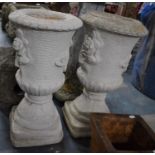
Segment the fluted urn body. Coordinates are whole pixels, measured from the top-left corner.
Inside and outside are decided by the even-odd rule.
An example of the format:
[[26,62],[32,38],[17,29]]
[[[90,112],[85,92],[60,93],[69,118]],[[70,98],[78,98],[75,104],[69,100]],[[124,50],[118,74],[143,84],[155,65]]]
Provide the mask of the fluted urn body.
[[83,94],[78,97],[72,102],[65,102],[65,105],[63,109],[66,121],[69,128],[73,136],[75,137],[90,136],[90,126],[89,118],[90,113],[95,112],[110,112],[107,106],[105,101],[106,93],[117,88],[121,85],[123,80],[122,73],[126,70],[128,63],[130,59],[131,52],[133,47],[140,37],[146,35],[147,31],[143,25],[138,21],[128,18],[106,13],[92,12],[81,17],[85,25],[85,37],[82,49],[80,52],[79,60],[80,66],[77,71],[78,78],[84,87]]
[[11,131],[11,139],[13,144],[18,147],[33,146],[50,144],[55,143],[61,141],[63,137],[63,133],[60,118],[56,108],[52,100],[52,94],[59,89],[63,85],[64,81],[64,76],[63,72],[65,69],[67,64],[69,52],[69,48],[72,42],[72,37],[76,29],[80,28],[82,24],[81,20],[71,15],[47,10],[43,9],[23,9],[14,12],[8,17],[17,28],[16,35],[13,45],[17,51],[16,58],[16,64],[19,68],[16,74],[16,79],[21,89],[25,92],[25,96],[18,106],[12,109],[10,116]]

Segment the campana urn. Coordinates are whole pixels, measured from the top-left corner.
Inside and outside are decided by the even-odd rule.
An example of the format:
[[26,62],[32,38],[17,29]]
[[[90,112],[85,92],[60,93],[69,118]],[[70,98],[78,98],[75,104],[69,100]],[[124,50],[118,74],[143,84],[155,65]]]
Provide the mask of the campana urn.
[[14,12],[10,14],[9,19],[17,28],[16,33],[16,37],[14,40],[13,47],[17,50],[16,59],[16,64],[19,68],[16,74],[16,79],[21,89],[25,92],[25,96],[22,100],[18,106],[13,108],[10,115],[10,130],[11,140],[14,146],[19,147],[23,147],[45,145],[50,144],[57,143],[61,141],[63,137],[63,132],[60,117],[54,104],[52,100],[52,94],[62,87],[65,79],[63,72],[66,68],[68,60],[69,52],[69,48],[72,43],[72,37],[76,29],[79,29],[82,25],[82,21],[76,17],[72,15],[48,10],[44,9],[22,9]]
[[81,137],[90,136],[90,113],[96,112],[101,113],[109,113],[110,111],[105,101],[106,96],[107,92],[116,89],[121,85],[123,81],[122,74],[126,69],[131,56],[132,49],[140,37],[146,36],[147,32],[146,28],[142,24],[142,23],[136,20],[128,18],[113,14],[105,13],[91,12],[86,14],[81,17],[84,23],[85,31],[85,37],[84,42],[82,48],[80,52],[79,59],[80,66],[77,71],[78,78],[84,87],[82,94],[74,100],[65,102],[65,107],[64,105],[63,111],[65,118],[67,124],[70,130],[73,137]]

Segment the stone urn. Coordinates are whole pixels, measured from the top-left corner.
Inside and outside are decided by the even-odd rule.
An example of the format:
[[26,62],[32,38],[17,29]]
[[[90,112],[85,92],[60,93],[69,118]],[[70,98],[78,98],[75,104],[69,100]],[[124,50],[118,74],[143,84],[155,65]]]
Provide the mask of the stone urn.
[[21,89],[25,92],[25,96],[22,100],[18,106],[13,108],[10,115],[10,130],[11,140],[14,146],[19,147],[23,147],[45,145],[50,144],[57,143],[61,141],[63,137],[62,125],[61,124],[60,117],[54,104],[52,100],[52,93],[53,93],[62,87],[65,79],[63,72],[66,68],[67,63],[69,54],[69,48],[72,42],[72,37],[76,29],[80,28],[82,25],[82,21],[73,15],[56,12],[43,9],[22,9],[14,12],[9,15],[10,21],[17,27],[16,34],[16,38],[14,39],[13,46],[17,51],[16,58],[16,65],[20,67],[16,74],[16,79]]
[[85,38],[80,52],[79,59],[80,66],[77,71],[78,78],[84,87],[82,94],[74,100],[65,102],[65,107],[64,105],[63,111],[65,118],[67,124],[70,130],[73,137],[81,137],[90,136],[90,113],[94,112],[103,113],[109,113],[110,111],[106,104],[105,100],[107,92],[116,89],[121,85],[123,81],[122,74],[126,69],[130,58],[132,49],[139,38],[147,34],[147,30],[139,21],[132,19],[113,14],[105,13],[91,12],[81,17],[84,23],[85,31]]

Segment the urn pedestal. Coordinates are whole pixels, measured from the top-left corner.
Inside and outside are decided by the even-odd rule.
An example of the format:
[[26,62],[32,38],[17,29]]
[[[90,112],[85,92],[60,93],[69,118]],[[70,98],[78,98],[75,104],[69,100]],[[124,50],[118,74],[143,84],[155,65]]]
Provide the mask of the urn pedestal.
[[72,102],[65,102],[65,105],[63,109],[65,119],[73,137],[81,137],[90,136],[90,113],[94,112],[103,113],[109,113],[110,111],[107,106],[105,100],[107,92],[115,89],[119,87],[123,81],[122,74],[126,69],[129,61],[132,49],[139,38],[147,34],[147,30],[139,21],[132,19],[113,14],[92,12],[81,17],[85,25],[85,37],[83,45],[81,50],[79,58],[80,66],[77,71],[78,78],[84,87],[83,93]]
[[52,94],[59,89],[63,85],[64,81],[64,76],[63,72],[66,68],[69,52],[69,48],[72,42],[72,37],[76,29],[80,28],[82,24],[81,20],[71,15],[42,9],[21,9],[23,10],[18,10],[10,14],[9,19],[17,27],[16,33],[16,37],[13,44],[14,48],[17,50],[16,59],[16,65],[20,67],[16,74],[16,79],[21,89],[25,92],[25,96],[18,106],[13,108],[10,117],[10,132],[11,140],[14,146],[19,147],[23,147],[45,145],[50,144],[57,143],[61,141],[63,137],[63,133],[61,124],[60,117],[54,104],[52,100]]

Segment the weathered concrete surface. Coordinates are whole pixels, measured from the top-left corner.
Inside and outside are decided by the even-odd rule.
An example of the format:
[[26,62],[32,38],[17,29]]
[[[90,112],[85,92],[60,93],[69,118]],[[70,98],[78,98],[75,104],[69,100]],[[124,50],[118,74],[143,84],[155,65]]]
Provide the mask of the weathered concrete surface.
[[15,52],[12,47],[12,44],[10,40],[6,34],[6,33],[2,31],[1,26],[1,21],[0,23],[0,107],[3,108],[7,108],[14,104],[18,104],[21,98],[21,97],[16,95],[16,94],[14,91],[14,86],[16,85],[15,74],[17,69],[14,64],[15,58]]
[[19,102],[21,98],[20,96],[16,96],[18,95],[14,92],[14,88],[16,84],[15,75],[17,69],[14,65],[15,56],[14,52],[16,52],[11,48],[4,48],[0,47],[0,104],[1,102],[0,106],[4,108],[5,107],[10,107],[12,105],[19,103]]

